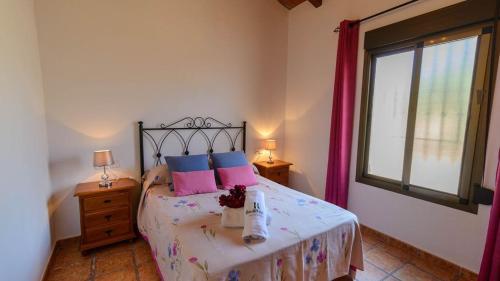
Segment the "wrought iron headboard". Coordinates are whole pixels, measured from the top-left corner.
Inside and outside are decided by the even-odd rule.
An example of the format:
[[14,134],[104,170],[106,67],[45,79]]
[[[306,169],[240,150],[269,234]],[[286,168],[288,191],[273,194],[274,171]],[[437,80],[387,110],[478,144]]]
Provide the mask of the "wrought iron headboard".
[[[145,128],[142,121],[138,121],[139,133],[139,143],[140,161],[141,177],[145,171],[144,139],[149,140],[152,146],[153,152],[154,165],[156,166],[162,163],[162,149],[168,137],[174,135],[178,140],[182,148],[182,152],[185,156],[190,154],[190,145],[192,140],[195,135],[200,135],[205,141],[207,145],[207,153],[213,153],[216,139],[221,135],[225,135],[229,145],[229,151],[236,151],[238,137],[241,139],[241,150],[245,151],[246,147],[246,121],[242,122],[242,126],[234,126],[230,123],[224,123],[211,117],[186,117],[169,124],[162,123],[159,127]],[[155,131],[165,131],[155,135],[152,133]],[[211,135],[207,132],[212,132]]]

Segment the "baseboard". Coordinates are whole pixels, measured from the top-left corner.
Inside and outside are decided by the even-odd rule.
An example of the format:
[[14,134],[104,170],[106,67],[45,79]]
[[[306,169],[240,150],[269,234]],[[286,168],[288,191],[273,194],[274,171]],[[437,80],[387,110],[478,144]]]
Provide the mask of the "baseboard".
[[40,281],[43,281],[47,279],[47,276],[50,268],[52,267],[54,254],[58,241],[56,241],[52,246],[48,259],[46,262],[44,270],[42,275]]
[[459,276],[463,276],[465,280],[477,280],[477,274],[467,269],[442,258],[434,255],[418,248],[403,241],[397,239],[378,231],[364,225],[361,225],[361,230],[362,234],[369,233],[374,236],[379,240],[397,248],[402,249],[411,254],[417,257],[420,257],[433,263],[445,266],[448,268],[453,268],[453,270],[459,273]]

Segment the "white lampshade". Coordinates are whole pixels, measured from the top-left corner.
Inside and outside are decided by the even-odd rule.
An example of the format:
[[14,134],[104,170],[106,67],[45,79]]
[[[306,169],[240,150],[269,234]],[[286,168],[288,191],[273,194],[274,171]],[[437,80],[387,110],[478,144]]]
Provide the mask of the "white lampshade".
[[266,140],[265,141],[265,149],[268,150],[276,150],[276,140],[272,139],[268,139]]
[[114,160],[112,154],[113,153],[109,150],[101,150],[99,151],[95,151],[94,154],[94,167],[100,167],[109,166],[114,164]]

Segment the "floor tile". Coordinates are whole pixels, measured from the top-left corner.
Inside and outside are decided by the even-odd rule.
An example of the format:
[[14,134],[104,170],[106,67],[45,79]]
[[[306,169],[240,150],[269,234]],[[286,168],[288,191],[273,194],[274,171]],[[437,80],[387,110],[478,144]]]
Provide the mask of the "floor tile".
[[357,271],[356,276],[356,280],[359,281],[379,281],[386,277],[388,274],[366,261],[365,260],[364,267],[365,267],[364,271]]
[[[156,265],[152,259],[149,244],[142,239],[137,239],[132,243],[124,242],[90,251],[89,255],[83,257],[78,249],[79,245],[79,239],[70,239],[58,243],[53,255],[54,259],[48,272],[47,281],[104,281],[108,280],[119,281],[156,281],[161,280],[156,270]],[[365,254],[365,271],[358,271],[356,275],[356,281],[414,281],[439,280],[446,281],[450,280],[465,281],[475,280],[475,274],[466,272],[458,274],[454,266],[451,273],[446,264],[433,262],[436,260],[423,256],[415,257],[414,253],[396,245],[383,242],[375,235],[369,233],[363,236],[363,243]]]
[[87,255],[84,256],[78,249],[78,247],[70,247],[66,248],[59,248],[55,250],[53,259],[54,266],[65,266],[77,263],[90,262],[91,258],[91,256]]
[[131,251],[125,251],[117,253],[105,256],[97,257],[96,258],[95,271],[97,275],[128,269],[134,268],[133,256]]
[[459,268],[441,264],[433,262],[432,260],[419,258],[415,258],[410,262],[414,265],[424,271],[431,274],[440,279],[444,281],[451,281],[456,280],[459,276]]
[[404,263],[398,258],[391,255],[387,252],[381,247],[378,247],[368,252],[365,257],[369,261],[386,272],[390,273],[394,271],[403,266]]
[[158,281],[162,280],[159,277],[158,272],[157,274],[156,264],[152,262],[148,262],[150,263],[145,263],[138,267],[140,281]]
[[87,280],[90,276],[91,270],[91,266],[90,262],[81,263],[73,264],[70,266],[52,267],[50,270],[46,281],[82,281]]
[[[149,244],[140,238],[131,243],[127,242],[118,243],[108,246],[102,247],[89,251],[87,256],[83,256],[79,250],[79,238],[65,240],[58,242],[53,255],[53,260],[49,268],[46,281],[104,281],[108,280],[119,281],[133,281],[138,280],[139,273],[144,277],[142,281],[155,280],[160,280],[151,256]],[[134,258],[140,262],[140,264],[134,263]],[[144,267],[139,265],[144,263]]]
[[133,248],[133,244],[126,241],[124,242],[118,243],[107,246],[101,247],[97,249],[93,250],[93,252],[96,256],[97,257],[101,256],[105,256],[125,251],[129,251]]
[[94,281],[137,281],[135,270],[129,269],[125,270],[117,271],[114,272],[101,275],[95,277]]
[[409,264],[406,264],[405,266],[393,274],[393,276],[394,276],[402,281],[432,281],[436,279],[431,275],[421,270],[413,265]]
[[136,246],[134,250],[135,258],[135,260],[137,265],[140,265],[144,263],[152,262],[153,260],[151,255],[151,251],[149,245],[144,243],[145,244],[137,245]]

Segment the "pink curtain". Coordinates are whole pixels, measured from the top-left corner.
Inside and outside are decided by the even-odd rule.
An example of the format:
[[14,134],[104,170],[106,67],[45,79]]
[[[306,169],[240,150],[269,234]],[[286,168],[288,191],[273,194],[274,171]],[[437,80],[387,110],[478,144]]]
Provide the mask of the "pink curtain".
[[325,195],[326,200],[343,208],[347,209],[350,161],[352,140],[354,106],[355,96],[358,44],[359,30],[359,22],[344,20],[340,25],[340,30],[337,54],[336,69],[333,103],[331,121],[329,154]]
[[499,152],[499,163],[497,167],[496,181],[496,185],[493,204],[490,215],[490,218],[485,248],[482,261],[478,281],[495,281],[500,280],[500,150]]

